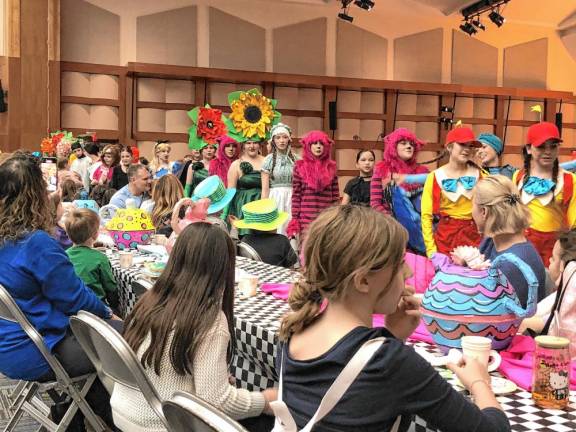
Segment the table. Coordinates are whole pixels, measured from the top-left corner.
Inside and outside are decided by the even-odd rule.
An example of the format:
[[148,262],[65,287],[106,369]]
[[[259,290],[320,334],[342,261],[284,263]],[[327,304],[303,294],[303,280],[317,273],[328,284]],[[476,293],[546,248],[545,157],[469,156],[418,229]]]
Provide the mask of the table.
[[[276,383],[278,378],[274,369],[278,339],[277,335],[281,318],[289,309],[286,302],[275,299],[270,295],[259,292],[257,296],[245,299],[235,296],[235,322],[236,352],[231,367],[232,373],[241,387],[251,390],[263,389]],[[534,405],[530,393],[518,388],[514,393],[497,397],[508,417],[514,431],[544,431],[563,432],[576,431],[576,392],[572,391],[570,408],[566,411],[541,409]],[[259,277],[260,282],[271,282],[276,283],[292,281],[297,276],[295,272],[246,259],[237,256],[237,267]],[[131,284],[139,275],[140,269],[123,270],[119,268],[117,256],[110,255],[113,271],[118,281],[122,311],[130,312],[136,301]],[[422,419],[416,416],[409,431],[424,432],[435,431]],[[440,354],[435,346],[422,342],[416,342],[412,345],[423,348],[432,353]],[[456,387],[454,381],[448,380]]]

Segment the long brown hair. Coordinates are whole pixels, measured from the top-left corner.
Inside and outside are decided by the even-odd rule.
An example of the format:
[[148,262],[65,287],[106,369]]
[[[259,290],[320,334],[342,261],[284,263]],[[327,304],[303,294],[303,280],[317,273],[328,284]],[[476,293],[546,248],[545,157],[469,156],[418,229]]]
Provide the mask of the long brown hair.
[[305,269],[301,278],[293,287],[288,299],[292,312],[283,318],[280,333],[280,340],[286,340],[293,334],[301,331],[314,322],[319,315],[323,297],[329,300],[341,300],[357,275],[386,267],[392,267],[393,275],[401,269],[408,236],[406,230],[394,219],[370,208],[352,205],[330,207],[322,212],[310,226],[304,245]]
[[[132,313],[126,318],[124,337],[133,350],[137,351],[148,334],[151,336],[150,344],[142,356],[141,362],[144,367],[154,367],[154,371],[159,375],[162,356],[170,333],[174,332],[169,352],[170,361],[175,371],[180,375],[192,374],[192,365],[195,351],[222,311],[226,316],[231,337],[233,342],[233,320],[235,249],[231,239],[223,230],[211,224],[203,223],[194,223],[185,228],[177,239],[165,269],[152,289],[145,293],[136,305]],[[233,351],[229,350],[229,358]]]
[[167,217],[171,215],[173,209],[177,202],[184,197],[184,191],[182,185],[177,177],[172,174],[166,174],[156,181],[153,187],[152,194],[152,199],[154,202],[154,207],[151,216],[153,224],[157,229],[163,227],[163,222]]
[[39,159],[23,153],[16,153],[0,165],[0,244],[9,241],[15,241],[36,230],[42,230],[50,232],[53,227],[53,219],[48,202],[47,184],[41,171]]

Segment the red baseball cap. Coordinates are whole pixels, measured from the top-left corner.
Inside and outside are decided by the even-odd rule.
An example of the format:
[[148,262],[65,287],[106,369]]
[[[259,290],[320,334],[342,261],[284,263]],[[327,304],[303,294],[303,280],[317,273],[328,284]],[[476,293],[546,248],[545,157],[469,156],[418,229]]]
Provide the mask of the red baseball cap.
[[529,127],[527,134],[527,143],[533,146],[538,147],[547,141],[552,139],[558,142],[562,142],[559,131],[557,127],[554,123],[548,122],[542,122],[533,125]]
[[466,127],[456,127],[448,132],[446,136],[446,144],[455,142],[461,144],[466,144],[475,147],[482,147],[482,145],[476,138],[473,132],[470,128]]

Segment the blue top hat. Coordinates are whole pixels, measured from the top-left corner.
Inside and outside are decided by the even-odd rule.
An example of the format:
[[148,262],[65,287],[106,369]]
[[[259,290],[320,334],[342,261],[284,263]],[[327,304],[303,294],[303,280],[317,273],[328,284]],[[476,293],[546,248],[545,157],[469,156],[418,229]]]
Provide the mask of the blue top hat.
[[213,175],[200,182],[194,190],[192,198],[192,201],[197,201],[203,198],[207,198],[210,199],[211,203],[207,211],[208,214],[215,213],[225,208],[232,200],[236,192],[235,188],[226,189],[222,181],[219,176]]

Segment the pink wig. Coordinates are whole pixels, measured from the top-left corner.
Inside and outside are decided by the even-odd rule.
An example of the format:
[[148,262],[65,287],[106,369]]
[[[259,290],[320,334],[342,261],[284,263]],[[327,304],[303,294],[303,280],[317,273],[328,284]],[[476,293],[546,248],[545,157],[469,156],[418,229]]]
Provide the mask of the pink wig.
[[[384,145],[383,160],[377,164],[374,171],[378,170],[384,178],[392,173],[409,174],[423,173],[428,172],[427,168],[418,164],[416,160],[417,155],[425,143],[418,139],[412,132],[405,128],[400,128],[395,130],[384,138]],[[398,155],[397,150],[397,144],[401,141],[408,141],[413,143],[414,147],[414,153],[412,158],[407,161],[402,160]]]
[[[336,162],[330,159],[331,150],[333,145],[333,142],[326,133],[317,130],[311,131],[304,136],[300,141],[303,148],[303,158],[295,163],[295,169],[297,169],[303,180],[307,185],[315,191],[321,191],[327,188],[332,182],[336,174]],[[319,157],[314,156],[311,151],[311,145],[320,141],[324,146],[322,155]]]
[[[229,136],[225,135],[217,138],[218,148],[216,157],[210,161],[209,169],[208,170],[210,175],[218,175],[225,185],[227,187],[227,178],[230,165],[239,157],[240,151],[240,144]],[[225,153],[225,147],[230,144],[234,144],[235,150],[233,155],[230,159]]]

